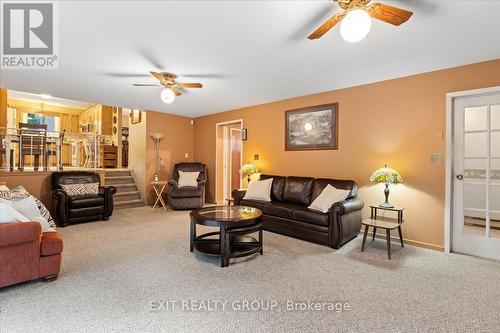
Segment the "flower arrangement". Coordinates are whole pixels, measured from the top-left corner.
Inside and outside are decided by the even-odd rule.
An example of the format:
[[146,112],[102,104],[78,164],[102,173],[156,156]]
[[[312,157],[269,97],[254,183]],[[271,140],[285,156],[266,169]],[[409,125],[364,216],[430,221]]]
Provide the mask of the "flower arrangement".
[[249,163],[242,165],[240,172],[242,175],[246,174],[247,176],[247,181],[249,184],[251,180],[250,177],[253,174],[258,173],[258,171],[256,167]]

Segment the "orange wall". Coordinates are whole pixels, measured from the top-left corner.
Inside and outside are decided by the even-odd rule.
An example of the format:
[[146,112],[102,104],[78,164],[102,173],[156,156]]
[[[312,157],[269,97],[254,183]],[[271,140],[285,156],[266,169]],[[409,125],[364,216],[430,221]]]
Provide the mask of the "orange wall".
[[[148,136],[152,133],[157,132],[162,133],[166,136],[160,142],[160,156],[164,164],[159,166],[159,170],[160,180],[166,180],[170,178],[171,171],[175,163],[182,162],[193,161],[193,126],[190,118],[152,111],[147,111],[146,134],[146,192],[147,204],[153,204],[155,200],[155,194],[150,183],[154,178],[155,166],[155,145],[153,140]],[[184,157],[186,152],[189,157]]]
[[[391,201],[398,206],[405,207],[405,222],[403,228],[405,238],[411,242],[441,250],[444,242],[444,208],[445,166],[444,162],[445,146],[445,93],[500,85],[500,59],[492,61],[469,65],[365,85],[284,100],[201,117],[195,120],[194,143],[194,156],[196,161],[207,163],[209,174],[207,200],[213,200],[215,193],[215,123],[239,119],[244,119],[244,127],[248,129],[248,141],[243,143],[244,162],[253,162],[253,154],[260,153],[260,160],[255,163],[261,172],[283,175],[298,175],[347,179],[354,179],[360,187],[360,196],[365,202],[364,216],[368,216],[368,205],[383,202],[383,184],[372,185],[368,180],[373,170],[387,164],[399,171],[405,180],[404,184],[391,186]],[[284,151],[285,127],[285,110],[335,102],[339,102],[339,149],[330,151]],[[443,162],[435,164],[430,161],[433,153],[443,154]]]

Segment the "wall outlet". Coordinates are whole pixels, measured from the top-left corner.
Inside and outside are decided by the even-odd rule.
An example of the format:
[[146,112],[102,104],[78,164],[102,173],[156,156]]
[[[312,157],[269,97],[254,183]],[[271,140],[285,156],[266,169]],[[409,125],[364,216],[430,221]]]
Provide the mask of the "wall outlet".
[[189,153],[186,152],[184,156],[186,157],[184,158],[189,158]]
[[164,166],[164,161],[161,157],[159,160],[159,164],[162,166]]
[[254,154],[254,160],[257,161],[261,158],[260,157],[259,154]]
[[437,140],[443,140],[443,132],[441,131],[437,131],[435,134],[436,141]]

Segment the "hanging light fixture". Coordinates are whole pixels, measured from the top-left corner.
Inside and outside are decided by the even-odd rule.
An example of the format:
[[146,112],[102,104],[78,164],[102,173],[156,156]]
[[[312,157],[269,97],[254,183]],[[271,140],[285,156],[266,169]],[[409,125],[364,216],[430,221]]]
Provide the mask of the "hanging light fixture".
[[174,102],[176,97],[174,92],[169,88],[164,88],[162,92],[161,93],[161,98],[164,103],[170,104]]
[[358,8],[349,11],[341,23],[340,30],[341,35],[346,42],[355,43],[360,41],[366,37],[370,31],[371,27],[371,19],[369,14],[365,10]]

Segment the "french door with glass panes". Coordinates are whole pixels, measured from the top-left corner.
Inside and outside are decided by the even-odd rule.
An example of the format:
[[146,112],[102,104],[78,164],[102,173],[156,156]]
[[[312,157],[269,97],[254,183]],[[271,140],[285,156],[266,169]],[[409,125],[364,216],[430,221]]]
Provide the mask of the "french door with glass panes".
[[488,258],[500,259],[500,94],[496,94],[459,98],[454,101],[454,131],[453,135],[454,147],[454,173],[453,200],[452,251]]

